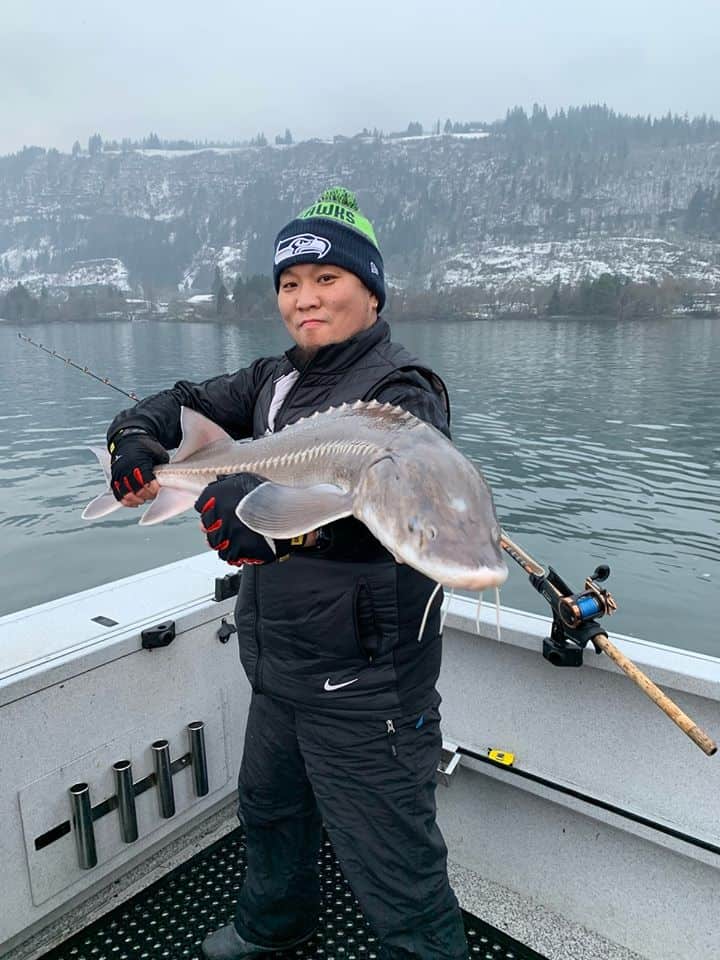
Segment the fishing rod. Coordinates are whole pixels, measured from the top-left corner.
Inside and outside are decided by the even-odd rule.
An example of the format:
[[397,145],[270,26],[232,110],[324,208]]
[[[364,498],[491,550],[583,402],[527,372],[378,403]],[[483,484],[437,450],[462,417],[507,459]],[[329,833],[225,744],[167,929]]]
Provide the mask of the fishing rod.
[[[551,636],[543,641],[543,656],[555,666],[582,666],[583,652],[588,642],[592,642],[597,654],[606,653],[626,675],[708,756],[715,754],[717,749],[715,742],[700,728],[629,659],[613,645],[597,618],[615,612],[617,604],[608,591],[599,585],[609,576],[610,568],[606,565],[599,566],[591,577],[586,578],[584,591],[576,594],[551,567],[546,570],[502,531],[500,539],[501,548],[528,574],[531,585],[550,603],[553,615]],[[134,393],[125,391],[93,372],[18,332],[20,339],[58,359],[136,402],[140,399]]]
[[18,331],[17,335],[20,340],[29,344],[41,350],[50,356],[54,357],[62,361],[66,364],[91,377],[97,381],[115,390],[132,400],[137,402],[140,398],[134,392],[128,392],[113,384],[108,378],[100,376],[94,373],[86,366],[81,366],[69,358],[65,357],[24,335]]
[[530,584],[549,602],[552,612],[551,636],[543,640],[543,656],[553,665],[561,667],[582,666],[585,646],[591,642],[597,654],[604,653],[709,757],[717,752],[717,744],[630,660],[609,639],[598,618],[614,613],[617,609],[617,603],[607,589],[600,585],[610,576],[610,567],[605,564],[598,566],[591,576],[586,578],[583,591],[576,594],[551,566],[546,570],[502,531],[500,541],[501,548],[528,574]]

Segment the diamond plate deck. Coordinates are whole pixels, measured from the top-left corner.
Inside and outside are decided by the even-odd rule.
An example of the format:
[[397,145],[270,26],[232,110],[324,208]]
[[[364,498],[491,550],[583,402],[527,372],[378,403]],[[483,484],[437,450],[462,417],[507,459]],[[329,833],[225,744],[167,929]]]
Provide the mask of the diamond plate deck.
[[[245,850],[242,831],[239,827],[149,887],[45,955],[44,960],[174,960],[202,958],[199,945],[206,935],[231,920],[245,870]],[[326,839],[321,852],[322,909],[319,927],[312,939],[300,947],[267,955],[280,960],[379,960],[377,941],[364,918]],[[477,918],[464,913],[470,960],[545,960],[542,956]]]

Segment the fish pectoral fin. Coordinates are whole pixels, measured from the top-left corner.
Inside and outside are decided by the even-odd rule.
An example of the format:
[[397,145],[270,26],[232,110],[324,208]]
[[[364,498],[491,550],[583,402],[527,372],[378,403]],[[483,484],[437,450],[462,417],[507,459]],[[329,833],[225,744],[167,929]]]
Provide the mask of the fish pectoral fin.
[[98,519],[111,513],[118,509],[122,506],[116,499],[112,493],[106,491],[95,498],[86,506],[82,513],[82,519],[91,521]]
[[302,487],[290,487],[268,481],[260,485],[243,498],[236,509],[237,517],[251,529],[266,536],[283,539],[288,539],[310,531],[318,527],[352,514],[352,496],[336,485],[323,483]]
[[139,525],[154,525],[186,511],[193,506],[197,498],[197,493],[165,487],[161,487],[158,494],[144,513],[139,521]]

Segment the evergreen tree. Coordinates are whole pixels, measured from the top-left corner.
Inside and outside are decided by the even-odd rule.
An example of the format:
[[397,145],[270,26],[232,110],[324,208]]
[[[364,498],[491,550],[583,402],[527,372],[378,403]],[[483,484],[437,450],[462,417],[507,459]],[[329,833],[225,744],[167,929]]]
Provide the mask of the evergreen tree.
[[[212,294],[217,297],[222,286],[224,289],[224,279],[219,265],[215,265],[215,270],[214,277],[211,289]],[[225,295],[227,298],[227,290],[225,290]]]
[[560,291],[560,277],[558,274],[554,280],[550,298],[546,307],[546,311],[549,316],[556,316],[563,313],[563,306]]
[[90,137],[88,141],[88,152],[90,156],[95,156],[101,152],[103,143],[102,138],[99,133],[96,133]]
[[14,322],[33,319],[37,316],[38,303],[31,295],[27,289],[22,283],[19,283],[9,291],[5,297],[5,303],[3,309],[5,318]]
[[240,314],[243,310],[246,304],[245,285],[242,277],[239,273],[233,286],[232,297],[233,308],[236,314]]
[[223,313],[228,301],[228,292],[223,282],[221,283],[216,295],[216,312],[219,316]]

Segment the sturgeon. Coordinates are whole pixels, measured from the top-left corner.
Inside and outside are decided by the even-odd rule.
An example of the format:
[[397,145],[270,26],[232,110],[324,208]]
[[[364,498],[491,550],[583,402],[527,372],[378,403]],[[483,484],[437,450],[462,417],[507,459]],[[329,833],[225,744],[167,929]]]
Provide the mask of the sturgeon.
[[[139,521],[143,525],[157,524],[190,508],[207,484],[225,475],[248,471],[267,479],[239,502],[236,512],[242,523],[268,538],[288,539],[350,515],[362,522],[398,562],[404,562],[443,586],[481,591],[502,584],[508,576],[500,545],[501,532],[489,486],[482,475],[442,432],[399,407],[374,401],[345,404],[306,417],[277,432],[254,440],[234,441],[222,428],[194,410],[181,408],[182,442],[168,463],[154,467],[160,490]],[[108,490],[90,502],[81,515],[91,521],[122,507],[110,489],[110,456],[104,448],[92,447],[108,479]]]

